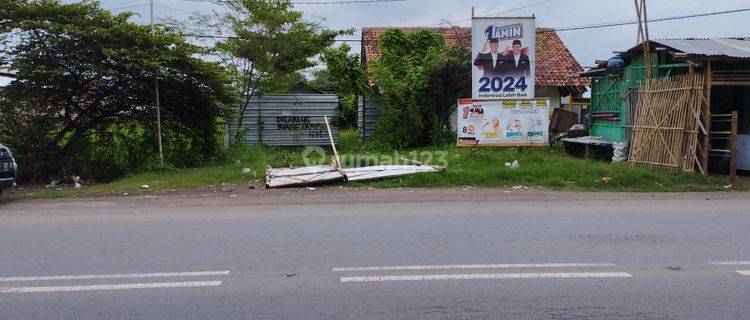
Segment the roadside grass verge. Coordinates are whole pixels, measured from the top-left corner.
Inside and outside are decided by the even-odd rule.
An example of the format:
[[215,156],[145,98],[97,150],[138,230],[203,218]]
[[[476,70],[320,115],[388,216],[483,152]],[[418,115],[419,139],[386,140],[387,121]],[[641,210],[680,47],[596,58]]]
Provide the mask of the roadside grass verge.
[[[375,151],[358,142],[355,131],[342,131],[339,146],[344,165],[355,166],[391,163],[400,158],[407,158],[437,165],[446,165],[446,170],[441,173],[419,174],[365,183],[346,183],[351,187],[366,186],[380,188],[460,188],[467,187],[490,188],[522,186],[526,187],[573,191],[656,192],[724,191],[726,177],[666,171],[573,157],[564,153],[558,144],[548,148],[465,148],[450,146],[439,148],[426,148],[397,152]],[[264,181],[265,166],[281,167],[306,165],[303,159],[304,149],[260,146],[230,153],[227,163],[192,169],[169,169],[137,173],[109,183],[88,185],[79,190],[67,189],[58,192],[52,188],[42,189],[36,192],[12,194],[0,198],[7,201],[21,199],[111,195],[182,189],[200,188],[225,184],[244,184]],[[325,158],[320,158],[317,153],[308,154],[308,159],[321,163],[331,163],[333,154],[327,148]],[[520,168],[513,169],[506,167],[505,162],[519,161]],[[749,190],[748,184],[733,185],[732,190]],[[251,170],[246,173],[242,171],[246,168]],[[149,185],[147,190],[141,185]]]

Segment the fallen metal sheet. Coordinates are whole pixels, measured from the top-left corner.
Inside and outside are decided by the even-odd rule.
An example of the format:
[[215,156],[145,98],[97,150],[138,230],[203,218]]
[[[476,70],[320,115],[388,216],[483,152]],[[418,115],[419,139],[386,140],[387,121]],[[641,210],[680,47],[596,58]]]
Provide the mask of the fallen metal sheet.
[[275,188],[296,187],[316,185],[342,181],[368,181],[402,176],[419,173],[424,173],[441,172],[444,168],[425,165],[382,165],[375,166],[352,168],[345,168],[338,172],[334,166],[316,166],[296,168],[282,168],[276,169],[267,167],[266,184],[267,188]]
[[441,172],[442,168],[424,165],[421,166],[417,165],[381,165],[379,166],[375,166],[352,168],[344,168],[343,170],[347,177],[347,181],[367,181],[395,177],[419,173],[436,172]]
[[275,169],[267,166],[266,175],[266,186],[269,188],[278,188],[304,186],[321,184],[338,181],[342,181],[346,180],[345,175],[332,166],[316,166],[296,168],[283,168]]
[[332,166],[312,166],[299,168],[281,169],[275,169],[268,166],[266,170],[266,187],[273,188],[294,187],[316,185],[339,181],[367,181],[407,175],[425,172],[441,172],[444,168],[433,166],[428,166],[418,162],[418,165],[386,165],[352,168],[342,168],[340,155],[338,154],[331,129],[326,115],[324,119],[327,130],[330,144],[334,153],[334,161]]

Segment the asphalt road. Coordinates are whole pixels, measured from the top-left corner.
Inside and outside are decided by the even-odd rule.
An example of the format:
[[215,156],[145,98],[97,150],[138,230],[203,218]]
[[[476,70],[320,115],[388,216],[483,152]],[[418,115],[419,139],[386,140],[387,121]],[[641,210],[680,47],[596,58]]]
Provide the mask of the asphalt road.
[[0,205],[0,319],[490,319],[750,319],[750,195],[746,193],[678,194],[593,194],[469,189],[465,190],[374,190],[262,191],[231,197],[223,194],[122,197],[98,199],[17,202]]

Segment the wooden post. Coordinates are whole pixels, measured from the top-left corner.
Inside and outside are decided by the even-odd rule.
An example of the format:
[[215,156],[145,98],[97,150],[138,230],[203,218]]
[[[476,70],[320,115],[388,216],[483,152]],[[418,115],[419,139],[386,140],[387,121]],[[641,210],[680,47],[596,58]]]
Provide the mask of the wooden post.
[[[651,79],[653,76],[653,71],[652,64],[650,60],[650,38],[648,26],[648,22],[647,7],[646,0],[641,0],[642,6],[642,10],[644,25],[645,50],[647,53],[645,57],[645,61],[647,69],[647,74]],[[657,63],[658,66],[658,60]],[[658,78],[658,73],[657,75]],[[658,68],[657,71],[658,72]]]
[[362,119],[362,127],[358,129],[362,130],[362,135],[361,140],[363,144],[367,139],[366,134],[366,127],[367,129],[366,123],[367,117],[366,106],[367,108],[365,95],[362,95],[362,102],[361,100],[362,106],[362,115],[361,113]]
[[638,25],[638,31],[639,39],[643,40],[642,46],[643,54],[644,64],[646,71],[647,79],[651,79],[653,77],[652,72],[652,66],[650,60],[650,51],[647,22],[646,7],[645,0],[637,1],[639,0],[634,0],[636,10]]
[[737,148],[738,140],[737,142],[738,124],[738,112],[734,110],[731,114],[731,123],[730,146],[730,153],[731,151],[730,159],[730,163],[729,182],[732,183],[736,182],[737,176]]
[[328,116],[324,116],[324,119],[328,134],[329,140],[331,144],[334,154],[334,159],[335,165],[337,170],[343,173],[343,169],[341,164],[341,160],[336,148],[336,146],[332,135],[332,131],[329,124],[327,117]]
[[705,85],[706,89],[705,94],[705,98],[706,102],[703,109],[704,125],[706,131],[706,135],[704,136],[702,154],[702,164],[701,166],[706,175],[709,171],[709,154],[711,147],[710,139],[711,125],[711,102],[712,80],[712,66],[711,61],[707,61],[705,72]]

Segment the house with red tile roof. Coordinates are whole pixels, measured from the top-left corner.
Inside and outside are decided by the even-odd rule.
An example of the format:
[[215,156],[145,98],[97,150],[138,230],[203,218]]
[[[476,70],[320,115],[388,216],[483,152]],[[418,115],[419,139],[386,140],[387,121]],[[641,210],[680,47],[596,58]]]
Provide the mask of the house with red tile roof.
[[[577,76],[584,70],[570,52],[554,30],[547,28],[537,28],[536,33],[536,97],[549,97],[554,107],[560,107],[563,96],[580,97],[590,85],[590,79]],[[378,43],[379,36],[384,32],[393,27],[367,27],[362,29],[362,64],[367,64],[371,61],[380,57],[380,49]],[[451,27],[447,28],[425,28],[443,35],[448,46],[461,46],[471,50],[471,28],[463,27]],[[419,27],[399,27],[403,31],[410,32],[420,29],[426,29]]]

